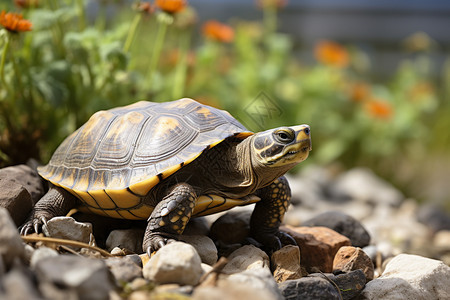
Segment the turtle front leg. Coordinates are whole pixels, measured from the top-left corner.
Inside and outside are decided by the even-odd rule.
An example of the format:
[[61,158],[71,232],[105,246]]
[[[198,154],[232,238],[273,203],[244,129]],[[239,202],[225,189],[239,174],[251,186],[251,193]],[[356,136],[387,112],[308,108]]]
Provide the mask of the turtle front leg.
[[76,206],[78,199],[69,192],[62,188],[52,185],[49,190],[36,204],[27,220],[20,228],[20,233],[23,235],[33,232],[39,233],[43,224],[52,218],[58,216],[65,216],[70,210]]
[[283,219],[285,213],[289,205],[291,196],[291,191],[287,179],[283,176],[282,176],[269,185],[257,191],[256,193],[261,199],[261,201],[257,202],[251,217],[250,226],[250,236],[263,245],[268,252],[280,249],[283,244],[296,244],[295,240],[287,234],[279,231],[279,227]]
[[177,236],[182,234],[192,214],[197,196],[194,189],[188,183],[179,183],[171,188],[166,196],[157,204],[149,218],[147,227],[145,232],[143,244],[143,249],[150,256],[151,252],[156,251],[168,243],[173,242]]

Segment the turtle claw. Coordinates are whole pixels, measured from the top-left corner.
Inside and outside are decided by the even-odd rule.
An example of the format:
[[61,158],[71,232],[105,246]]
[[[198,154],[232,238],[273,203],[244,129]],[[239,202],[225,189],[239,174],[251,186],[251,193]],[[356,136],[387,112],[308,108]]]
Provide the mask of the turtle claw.
[[292,236],[285,232],[281,231],[278,234],[278,236],[280,240],[283,245],[292,245],[297,246],[297,242],[296,241]]
[[33,232],[38,233],[41,231],[43,225],[47,227],[47,223],[48,219],[44,216],[40,216],[42,217],[37,217],[31,218],[21,226],[20,225],[19,230],[20,234],[25,236]]
[[262,248],[260,245],[260,247],[268,253],[272,253],[276,251],[281,249],[283,246],[288,245],[297,245],[296,241],[288,234],[280,231],[274,234],[267,234],[263,236],[259,236],[256,240],[258,243],[262,244]]
[[20,236],[21,235],[26,236],[31,229],[31,224],[27,223],[25,223],[25,224],[19,227]]
[[158,249],[159,249],[165,246],[166,245],[165,241],[161,240],[156,244],[158,245]]
[[[146,254],[150,257],[152,252],[157,251],[167,245],[176,241],[177,241],[175,238],[171,237],[165,237],[161,234],[157,234],[151,233],[146,243],[144,240],[144,249],[146,249]],[[145,246],[145,245],[149,245],[147,246]]]

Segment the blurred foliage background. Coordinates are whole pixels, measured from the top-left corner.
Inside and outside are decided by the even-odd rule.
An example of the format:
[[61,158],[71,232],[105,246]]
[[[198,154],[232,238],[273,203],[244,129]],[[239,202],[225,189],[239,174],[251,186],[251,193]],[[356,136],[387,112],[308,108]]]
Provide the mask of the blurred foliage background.
[[[450,59],[446,60],[438,75],[432,72],[434,62],[431,57],[434,42],[424,33],[415,34],[398,43],[399,51],[409,52],[408,58],[399,62],[393,73],[380,79],[373,75],[369,54],[352,44],[344,44],[330,40],[320,40],[308,50],[315,57],[313,62],[302,61],[296,54],[292,37],[277,30],[279,10],[283,9],[288,1],[272,0],[256,0],[254,9],[260,11],[260,20],[231,19],[227,24],[213,20],[199,23],[195,8],[180,0],[160,0],[150,3],[146,2],[98,1],[100,10],[93,18],[87,18],[86,0],[17,0],[1,1],[0,34],[0,166],[22,163],[33,157],[45,164],[62,140],[87,120],[91,114],[99,110],[132,103],[139,100],[166,101],[187,97],[227,110],[251,130],[256,131],[284,125],[307,123],[312,126],[313,152],[304,164],[337,165],[345,169],[357,166],[367,166],[400,187],[408,194],[420,193],[423,186],[428,186],[445,175],[445,166],[449,166],[450,90]],[[119,8],[113,16],[107,16],[106,9],[108,2],[115,2]],[[16,24],[28,19],[32,24],[31,31],[23,30]],[[23,20],[17,15],[6,15],[10,12],[21,13]]]

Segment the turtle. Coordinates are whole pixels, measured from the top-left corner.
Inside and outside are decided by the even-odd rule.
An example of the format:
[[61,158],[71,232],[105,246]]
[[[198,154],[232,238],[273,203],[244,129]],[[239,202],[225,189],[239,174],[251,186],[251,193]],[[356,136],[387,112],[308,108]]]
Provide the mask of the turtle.
[[307,158],[311,149],[310,127],[306,124],[272,129],[254,133],[248,130],[227,111],[208,106],[189,98],[183,98],[175,101],[161,102],[141,101],[130,105],[97,112],[83,125],[63,141],[56,150],[47,165],[38,167],[39,175],[49,182],[49,190],[36,204],[20,230],[23,235],[42,230],[42,226],[53,217],[66,215],[73,208],[113,218],[133,220],[147,220],[143,243],[143,251],[149,254],[178,239],[191,218],[217,213],[238,206],[256,203],[250,221],[250,238],[266,249],[279,250],[282,241],[293,239],[278,230],[290,201],[291,194],[288,182],[284,175],[290,169]]

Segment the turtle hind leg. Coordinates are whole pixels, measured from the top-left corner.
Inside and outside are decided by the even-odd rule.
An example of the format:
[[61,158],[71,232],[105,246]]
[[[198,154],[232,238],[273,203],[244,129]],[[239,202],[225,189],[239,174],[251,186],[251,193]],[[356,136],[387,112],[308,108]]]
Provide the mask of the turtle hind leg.
[[250,226],[250,234],[253,239],[262,244],[267,253],[280,249],[283,244],[296,244],[295,240],[287,234],[279,231],[279,227],[290,202],[291,194],[290,188],[287,179],[283,176],[282,176],[269,185],[257,191],[256,193],[261,199],[261,201],[257,202],[251,217]]
[[20,233],[23,235],[33,232],[39,233],[43,224],[52,218],[58,216],[65,216],[72,208],[76,207],[78,200],[74,195],[62,188],[52,185],[49,190],[36,204],[27,220],[20,228]]
[[157,204],[149,218],[147,228],[145,232],[143,244],[143,249],[150,256],[151,252],[158,250],[166,244],[174,241],[176,237],[182,234],[192,214],[197,196],[193,187],[186,183],[179,183],[171,188],[166,196]]

